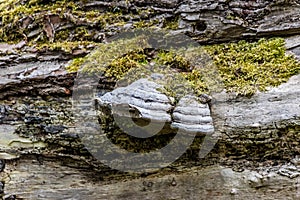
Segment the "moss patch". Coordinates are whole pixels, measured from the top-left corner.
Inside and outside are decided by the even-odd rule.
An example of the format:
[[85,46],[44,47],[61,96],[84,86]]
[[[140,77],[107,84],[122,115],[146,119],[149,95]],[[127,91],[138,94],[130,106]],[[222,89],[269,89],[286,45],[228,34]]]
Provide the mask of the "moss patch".
[[85,58],[76,58],[72,60],[71,64],[67,66],[67,70],[70,72],[77,72],[82,65],[84,64],[85,60]]
[[[116,30],[122,28],[130,18],[134,20],[133,28],[149,27],[159,23],[159,21],[149,18],[155,14],[153,10],[149,8],[146,9],[140,8],[135,12],[128,10],[123,10],[117,7],[109,6],[103,7],[103,10],[95,8],[85,8],[86,0],[76,1],[58,0],[54,1],[34,0],[30,0],[25,2],[21,0],[0,0],[0,13],[2,25],[0,27],[0,42],[10,42],[15,43],[21,40],[25,40],[41,43],[48,41],[48,39],[44,30],[45,24],[45,17],[50,16],[53,20],[53,15],[57,18],[53,21],[55,29],[54,41],[58,42],[69,41],[84,41],[82,40],[99,42],[95,36],[97,32],[112,31],[111,27],[115,27]],[[38,35],[32,36],[32,31],[36,31],[39,30]]]
[[[137,39],[131,40],[124,40],[103,45],[90,56],[86,58],[87,64],[84,65],[84,71],[93,72],[98,71],[115,80],[119,80],[132,69],[136,69],[150,62],[154,62],[159,66],[165,66],[174,70],[188,82],[198,95],[216,90],[211,88],[213,85],[222,86],[229,92],[234,92],[238,95],[245,96],[251,96],[257,91],[266,91],[268,87],[277,86],[287,81],[291,76],[299,73],[300,69],[300,63],[291,55],[287,55],[284,45],[284,39],[279,38],[267,39],[262,39],[257,42],[250,43],[245,41],[241,41],[237,43],[231,43],[207,46],[203,48],[180,51],[166,51],[156,50],[155,55],[150,58],[145,52],[147,45],[146,37],[144,40]],[[209,63],[209,58],[201,58],[205,54],[213,60]],[[103,66],[107,63],[112,63],[108,66]],[[113,58],[108,55],[114,54]],[[73,62],[78,63],[79,59]],[[166,91],[170,91],[166,87]],[[141,68],[141,73],[144,73]],[[136,49],[133,51],[129,50]]]
[[[71,54],[73,50],[86,48],[88,46],[97,46],[98,39],[95,37],[96,29],[105,27],[107,21],[113,23],[120,20],[120,13],[93,11],[83,11],[81,7],[85,1],[76,1],[58,0],[54,1],[34,0],[25,1],[19,0],[7,0],[9,1],[0,0],[0,14],[1,18],[0,33],[0,42],[17,43],[23,40],[27,41],[29,46],[33,46],[40,50],[60,50]],[[53,25],[54,33],[53,38],[49,38],[45,30],[46,23],[47,19]]]
[[189,62],[181,55],[178,54],[174,51],[159,51],[155,59],[155,61],[157,64],[164,65],[168,66],[172,68],[177,69],[181,71],[189,71],[190,67],[191,67]]
[[172,30],[174,30],[178,29],[179,23],[179,16],[174,16],[176,17],[166,18],[163,23],[164,28]]
[[[103,73],[107,76],[118,78],[121,78],[122,75],[120,73],[124,72],[125,73],[132,67],[136,66],[135,64],[146,62],[143,53],[144,49],[150,47],[146,41],[146,39],[142,37],[138,37],[133,39],[121,40],[114,41],[108,44],[99,44],[99,47],[95,51],[85,58],[86,63],[82,66],[81,70],[86,73],[90,73],[97,72]],[[107,63],[111,63],[108,68]]]
[[245,41],[241,41],[237,43],[231,43],[204,47],[212,57],[227,90],[231,92],[235,92],[239,95],[245,95],[250,96],[256,92],[257,90],[264,91],[269,87],[273,86],[277,86],[287,81],[291,76],[299,73],[300,65],[298,61],[291,55],[287,55],[286,52],[284,39],[280,38],[275,38],[271,39],[262,39],[257,42],[249,43]]
[[93,42],[87,41],[79,41],[69,42],[65,41],[67,42],[53,42],[55,43],[48,42],[42,43],[37,45],[32,43],[28,44],[34,46],[39,50],[45,50],[60,51],[60,50],[68,53],[72,53],[74,50],[79,49],[83,50],[87,48],[90,44],[92,48],[99,45],[99,44]]
[[2,26],[0,30],[0,35],[1,41],[6,42],[18,41],[23,39],[26,34],[26,27],[22,25],[25,18],[30,16],[35,18],[35,22],[42,28],[43,26],[42,22],[43,18],[46,14],[57,14],[61,16],[71,10],[76,10],[77,8],[75,2],[62,0],[62,1],[49,2],[40,0],[32,0],[26,3],[20,0],[10,0],[5,3],[1,1],[0,7],[0,11],[2,22]]
[[110,78],[113,78],[117,80],[121,79],[130,69],[139,67],[140,65],[147,64],[148,62],[146,58],[148,57],[143,52],[131,52],[120,58],[113,60],[106,71],[105,70],[105,75]]

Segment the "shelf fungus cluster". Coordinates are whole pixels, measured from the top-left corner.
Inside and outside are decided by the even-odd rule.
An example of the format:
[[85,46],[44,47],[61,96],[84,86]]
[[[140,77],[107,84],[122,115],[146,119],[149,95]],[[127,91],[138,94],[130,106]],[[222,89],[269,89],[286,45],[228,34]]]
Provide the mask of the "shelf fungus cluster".
[[[124,87],[120,87],[97,98],[98,109],[100,110],[101,122],[107,121],[102,119],[108,116],[113,117],[117,124],[125,129],[132,130],[131,134],[136,137],[146,138],[157,133],[161,134],[179,131],[187,133],[203,134],[212,133],[214,130],[213,121],[210,112],[209,103],[210,98],[198,97],[192,94],[184,95],[180,100],[174,100],[176,99],[160,91],[163,86],[150,79],[142,78]],[[117,123],[122,123],[121,125]]]

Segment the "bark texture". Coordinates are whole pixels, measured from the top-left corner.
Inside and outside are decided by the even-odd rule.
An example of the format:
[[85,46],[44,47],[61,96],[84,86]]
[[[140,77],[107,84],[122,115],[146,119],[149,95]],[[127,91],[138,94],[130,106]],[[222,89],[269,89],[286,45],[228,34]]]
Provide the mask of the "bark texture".
[[[79,2],[83,10],[111,11],[113,9],[122,9],[122,24],[108,23],[102,26],[98,24],[81,20],[68,13],[62,16],[52,13],[46,15],[41,12],[31,16],[24,16],[21,24],[25,29],[26,40],[13,45],[5,43],[0,44],[0,159],[0,195],[4,199],[169,199],[295,199],[300,198],[299,182],[300,168],[299,153],[300,139],[300,76],[294,76],[286,83],[263,93],[258,93],[250,98],[236,98],[230,94],[222,93],[214,94],[210,106],[214,129],[214,135],[219,138],[213,150],[202,160],[198,155],[204,135],[199,133],[190,148],[172,165],[159,171],[140,174],[126,173],[111,169],[95,159],[83,145],[76,131],[71,99],[74,81],[76,74],[67,72],[65,68],[72,58],[88,54],[95,46],[90,44],[73,48],[69,51],[63,50],[40,49],[27,43],[45,35],[47,41],[58,41],[58,32],[84,25],[91,33],[87,40],[95,42],[104,42],[106,38],[124,30],[138,27],[136,22],[141,22],[162,28],[171,28],[173,33],[185,33],[201,43],[214,43],[222,41],[232,41],[242,39],[257,39],[261,37],[286,36],[286,48],[300,58],[300,40],[298,34],[300,28],[299,15],[300,6],[298,1],[211,1],[143,0],[141,1],[95,1]],[[102,84],[103,91],[111,90],[112,82]],[[145,107],[142,113],[145,117],[150,111]],[[70,32],[69,39],[74,33]]]

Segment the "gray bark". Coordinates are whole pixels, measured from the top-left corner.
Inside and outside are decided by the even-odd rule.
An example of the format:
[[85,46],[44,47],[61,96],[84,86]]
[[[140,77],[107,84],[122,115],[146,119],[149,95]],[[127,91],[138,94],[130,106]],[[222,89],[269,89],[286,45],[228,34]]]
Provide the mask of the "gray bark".
[[[1,173],[6,197],[13,194],[19,198],[32,199],[134,199],[146,198],[150,195],[153,199],[162,198],[175,198],[205,199],[211,197],[226,199],[236,195],[236,198],[275,198],[279,199],[296,198],[298,194],[297,183],[300,172],[297,159],[295,155],[299,154],[299,102],[299,76],[294,76],[289,82],[271,90],[265,93],[259,93],[249,99],[245,98],[237,99],[229,94],[223,93],[215,94],[211,103],[212,117],[214,124],[215,134],[220,136],[215,147],[209,155],[203,159],[198,159],[199,142],[177,161],[169,167],[159,172],[143,175],[122,173],[110,169],[94,159],[84,148],[74,130],[74,119],[71,112],[70,97],[62,97],[58,89],[57,96],[47,97],[28,97],[22,98],[14,96],[1,102],[1,158],[5,161],[6,165]],[[40,91],[40,83],[32,87]],[[215,177],[213,182],[209,181],[209,177]],[[282,185],[289,186],[282,189]],[[198,140],[204,137],[200,135]]]
[[[300,76],[294,76],[286,83],[265,93],[258,93],[251,98],[239,98],[223,93],[215,94],[210,105],[214,128],[218,141],[213,150],[203,159],[199,159],[198,154],[204,134],[199,134],[192,146],[181,158],[170,166],[157,172],[138,174],[123,173],[109,168],[98,161],[86,150],[74,128],[74,118],[71,107],[71,93],[75,75],[66,72],[65,67],[71,58],[79,53],[67,54],[60,52],[30,52],[25,44],[20,43],[16,45],[0,44],[0,50],[3,55],[0,59],[0,105],[0,191],[5,199],[140,199],[231,199],[296,199],[300,197],[299,182],[300,169],[299,154],[300,107],[299,102],[300,88]],[[145,20],[179,17],[177,32],[183,32],[204,43],[236,40],[278,35],[284,36],[297,34],[300,27],[297,17],[299,17],[299,1],[293,1],[177,1],[157,0],[155,1],[131,1],[129,5],[123,1],[110,2],[106,1],[89,2],[83,6],[87,8],[104,8],[112,6],[130,10],[149,7],[156,12]],[[286,39],[288,49],[299,57],[299,35]],[[131,26],[129,21],[127,27],[118,27],[117,32],[111,32],[109,27],[102,32],[108,37]],[[87,54],[90,50],[78,52],[82,55]],[[36,30],[31,30],[32,38]],[[24,53],[16,53],[17,49]]]

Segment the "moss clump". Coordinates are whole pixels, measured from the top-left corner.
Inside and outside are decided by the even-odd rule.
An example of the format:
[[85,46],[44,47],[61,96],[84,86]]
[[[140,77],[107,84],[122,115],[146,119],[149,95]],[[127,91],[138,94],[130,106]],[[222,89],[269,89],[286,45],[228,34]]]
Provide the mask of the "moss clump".
[[10,0],[5,2],[3,1],[0,2],[0,11],[2,23],[2,26],[0,30],[0,35],[1,41],[6,42],[10,42],[19,41],[23,39],[27,33],[26,27],[23,27],[22,20],[29,16],[35,16],[35,22],[41,26],[39,27],[43,27],[43,19],[46,14],[56,14],[62,16],[69,11],[79,9],[75,2],[63,0],[59,1],[55,1],[54,3],[40,0],[31,0],[25,3],[20,0]]
[[77,72],[84,63],[85,62],[85,58],[77,58],[73,59],[70,65],[65,68],[70,72]]
[[[90,56],[86,58],[87,62],[83,65],[84,67],[83,71],[90,72],[101,72],[107,76],[115,80],[119,80],[131,70],[144,66],[150,61],[161,67],[163,71],[169,68],[177,73],[186,80],[198,95],[215,91],[225,88],[229,92],[234,92],[238,95],[245,96],[252,96],[257,90],[264,91],[269,87],[276,86],[287,81],[291,76],[300,72],[300,63],[291,55],[287,55],[284,46],[284,40],[280,38],[266,39],[262,39],[257,42],[250,43],[245,41],[241,41],[237,43],[231,43],[207,46],[203,48],[192,48],[175,51],[174,50],[168,51],[156,50],[150,59],[145,50],[148,47],[146,38],[138,38],[129,40],[119,40],[109,44],[104,44]],[[141,68],[140,73],[145,74],[149,72]],[[75,67],[79,60],[75,60]],[[160,69],[155,69],[158,74]],[[170,88],[165,90],[170,93]]]
[[178,29],[179,23],[179,16],[177,16],[170,18],[166,18],[163,23],[163,26],[165,29],[174,30]]
[[230,92],[235,92],[239,95],[243,95],[250,96],[256,92],[257,90],[264,91],[271,86],[277,86],[286,81],[293,75],[299,73],[300,65],[298,61],[291,55],[287,55],[284,45],[285,43],[283,38],[275,38],[271,39],[262,39],[257,42],[249,43],[245,41],[240,41],[237,43],[231,43],[204,47],[212,57],[226,88]]
[[[162,25],[162,21],[155,18],[158,13],[151,8],[138,7],[132,10],[115,7],[113,3],[102,10],[85,6],[86,0],[75,1],[59,0],[52,1],[38,0],[30,0],[26,1],[20,0],[0,0],[0,13],[1,17],[0,36],[0,42],[17,43],[23,40],[27,41],[32,45],[36,45],[39,49],[46,46],[43,44],[50,42],[61,43],[70,42],[71,45],[76,44],[71,42],[83,41],[96,42],[103,42],[103,37],[98,32],[108,33],[112,31],[117,32],[123,28],[125,24],[131,20],[134,28],[145,28],[154,27],[157,25]],[[165,28],[171,27],[172,21],[168,20],[168,22]],[[56,29],[53,32],[52,28]]]
[[203,73],[200,72],[202,71],[195,69],[191,71],[191,72],[183,74],[183,75],[194,90],[194,93],[195,91],[196,95],[200,95],[204,93],[208,93],[209,91],[209,87],[207,83],[205,81]]
[[[86,11],[81,8],[85,1],[75,1],[59,0],[55,1],[31,0],[25,2],[21,0],[9,0],[7,1],[0,1],[0,12],[2,25],[0,28],[0,41],[5,42],[18,42],[21,40],[25,40],[45,42],[49,39],[43,31],[38,35],[32,38],[27,37],[31,31],[38,29],[43,30],[45,23],[45,16],[58,16],[62,23],[67,22],[74,27],[66,26],[66,28],[55,30],[55,36],[54,41],[58,42],[62,42],[68,39],[68,41],[80,41],[84,40],[93,41],[94,39],[87,29],[91,30],[99,28],[103,29],[107,26],[116,24],[120,26],[125,20],[121,12],[109,12],[110,7],[106,12],[96,10]],[[29,16],[33,21],[30,23],[23,23]]]
[[133,27],[138,29],[143,28],[152,28],[156,26],[154,25],[156,25],[160,22],[157,20],[142,20],[135,22],[133,25]]
[[189,71],[191,66],[190,67],[190,63],[182,56],[175,52],[176,51],[170,50],[172,51],[159,51],[159,52],[156,57],[155,62],[158,64],[165,65],[175,69],[177,69],[181,71]]
[[116,59],[111,62],[111,63],[105,71],[105,76],[116,80],[120,80],[130,69],[139,67],[141,65],[148,64],[147,57],[143,52],[131,52],[126,55],[122,57]]
[[64,42],[53,42],[55,43],[48,42],[37,44],[29,43],[29,45],[34,46],[39,50],[44,50],[42,49],[50,50],[54,50],[58,51],[60,50],[69,53],[73,53],[71,52],[77,49],[82,49],[83,51],[86,47],[90,45],[94,47],[98,45],[98,44],[93,42],[87,41],[78,41],[70,42],[66,41]]
[[93,72],[101,73],[105,75],[113,78],[118,79],[122,77],[121,73],[126,73],[130,68],[146,62],[146,57],[143,53],[144,49],[149,48],[149,45],[144,37],[138,37],[133,39],[125,39],[114,41],[108,44],[98,44],[99,46],[95,51],[85,58],[86,62],[85,63],[80,70],[84,73],[95,73]]

